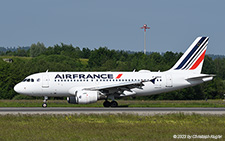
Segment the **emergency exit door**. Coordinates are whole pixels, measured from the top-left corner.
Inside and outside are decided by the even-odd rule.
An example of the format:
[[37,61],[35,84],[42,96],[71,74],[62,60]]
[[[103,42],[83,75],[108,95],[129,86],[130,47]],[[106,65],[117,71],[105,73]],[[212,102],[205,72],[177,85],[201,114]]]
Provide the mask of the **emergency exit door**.
[[49,79],[48,74],[43,74],[42,77],[42,88],[49,88]]
[[173,87],[172,75],[166,75],[166,87]]

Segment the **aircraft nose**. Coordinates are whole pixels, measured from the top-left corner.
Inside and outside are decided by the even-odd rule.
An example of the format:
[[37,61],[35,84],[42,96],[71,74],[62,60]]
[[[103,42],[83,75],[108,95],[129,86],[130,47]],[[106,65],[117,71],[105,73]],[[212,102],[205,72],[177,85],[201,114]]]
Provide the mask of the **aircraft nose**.
[[20,84],[18,84],[14,86],[14,91],[18,93],[21,93],[22,91],[22,86],[21,88]]

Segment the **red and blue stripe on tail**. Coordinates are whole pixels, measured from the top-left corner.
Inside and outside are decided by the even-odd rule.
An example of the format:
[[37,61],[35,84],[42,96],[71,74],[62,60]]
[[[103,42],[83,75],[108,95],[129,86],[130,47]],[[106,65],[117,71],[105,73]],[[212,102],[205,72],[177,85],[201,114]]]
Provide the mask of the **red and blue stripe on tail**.
[[198,37],[192,44],[188,49],[178,61],[173,67],[171,70],[192,70],[193,72],[200,73],[202,68],[202,66],[206,51],[209,39],[208,37]]

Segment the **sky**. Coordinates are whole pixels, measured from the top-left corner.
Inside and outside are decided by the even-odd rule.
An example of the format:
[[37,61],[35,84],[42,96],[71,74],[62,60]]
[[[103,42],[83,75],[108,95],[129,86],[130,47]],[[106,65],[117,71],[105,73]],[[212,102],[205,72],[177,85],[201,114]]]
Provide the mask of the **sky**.
[[225,55],[225,20],[224,16],[225,12],[225,0],[137,0],[74,0],[2,0],[0,3],[0,47],[10,47],[29,46],[34,43],[41,42],[47,47],[62,43],[67,44],[71,44],[75,47],[86,48],[92,49],[102,47],[106,47],[110,49],[130,51],[144,51],[144,31],[139,28],[146,24],[151,28],[147,30],[146,39],[146,47],[148,52],[164,52],[168,51],[179,52],[184,52],[198,36],[210,36],[207,54]]

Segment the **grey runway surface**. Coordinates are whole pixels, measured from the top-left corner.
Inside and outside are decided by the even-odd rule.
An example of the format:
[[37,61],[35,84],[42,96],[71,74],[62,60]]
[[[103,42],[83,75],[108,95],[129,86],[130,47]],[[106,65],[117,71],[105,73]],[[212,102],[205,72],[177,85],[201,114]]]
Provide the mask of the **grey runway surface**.
[[193,114],[191,113],[200,114],[215,114],[219,115],[224,114],[225,116],[225,108],[132,108],[128,107],[124,108],[119,107],[115,108],[91,108],[63,107],[49,107],[45,108],[39,107],[19,107],[13,108],[15,107],[10,107],[4,108],[6,107],[1,107],[0,109],[0,113],[1,115],[10,114],[118,114],[118,113],[122,114],[124,113],[129,114],[148,115],[163,114],[178,113]]

